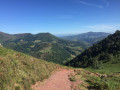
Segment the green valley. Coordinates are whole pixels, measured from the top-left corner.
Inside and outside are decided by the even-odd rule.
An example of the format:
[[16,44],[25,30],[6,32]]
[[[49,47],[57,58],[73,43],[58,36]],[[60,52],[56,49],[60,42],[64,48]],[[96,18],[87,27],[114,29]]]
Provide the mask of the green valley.
[[120,0],[0,0],[0,90],[120,90]]
[[[109,35],[109,36],[90,47],[84,46],[87,44],[80,42],[72,41],[68,41],[60,39],[54,36],[49,33],[41,33],[33,35],[33,34],[28,33],[22,34],[18,34],[7,36],[2,36],[0,48],[0,90],[34,90],[35,87],[39,87],[40,88],[41,86],[42,80],[44,84],[44,79],[46,79],[52,75],[52,77],[54,76],[55,72],[63,73],[61,75],[65,74],[68,78],[71,84],[70,88],[74,90],[119,90],[120,88],[120,56],[120,31],[118,30],[113,34]],[[63,66],[57,64],[63,64],[64,63],[68,66]],[[34,85],[39,82],[40,82],[38,86],[34,86]],[[59,80],[61,81],[63,77],[62,75]],[[72,72],[69,74],[65,73],[67,72]],[[83,49],[87,48],[86,50]],[[74,56],[79,55],[76,57]],[[55,80],[54,77],[53,80]],[[40,58],[42,59],[37,59]],[[58,77],[60,76],[55,76]],[[51,83],[53,82],[48,82]],[[35,89],[38,90],[40,89]]]
[[88,45],[86,45],[86,44],[82,42],[68,41],[61,39],[60,39],[49,33],[29,34],[31,33],[17,34],[12,35],[1,32],[0,34],[1,38],[0,37],[2,45],[7,48],[13,49],[13,50],[28,54],[29,55],[33,56],[37,58],[45,60],[51,62],[62,64],[74,57],[81,53],[82,51],[88,47]]

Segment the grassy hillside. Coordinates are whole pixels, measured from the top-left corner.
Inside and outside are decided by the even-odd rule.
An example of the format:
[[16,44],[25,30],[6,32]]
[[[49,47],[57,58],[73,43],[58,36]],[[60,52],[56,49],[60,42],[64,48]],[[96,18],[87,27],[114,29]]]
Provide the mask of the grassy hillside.
[[30,90],[31,85],[38,81],[42,81],[43,79],[48,78],[52,71],[54,71],[56,68],[61,67],[55,64],[46,62],[47,61],[40,60],[24,54],[17,52],[14,51],[9,49],[4,48],[0,46],[0,90]]
[[18,34],[12,35],[16,38],[13,40],[14,39],[10,40],[7,40],[3,42],[3,46],[7,48],[8,48],[24,53],[34,56],[34,57],[48,61],[57,63],[62,64],[66,61],[74,57],[79,54],[86,48],[87,48],[86,44],[82,42],[67,41],[65,40],[60,39],[49,33],[43,33],[35,34],[35,35],[28,33],[24,33],[26,34]]
[[99,68],[104,68],[104,64],[119,64],[120,66],[120,31],[116,31],[114,34],[110,35],[106,38],[98,43],[93,45],[93,46],[89,48],[75,58],[67,63],[65,64],[68,65],[76,67],[89,67],[96,68],[101,69]]
[[86,33],[75,35],[70,36],[60,37],[66,40],[75,41],[79,41],[79,42],[83,41],[87,43],[86,44],[90,45],[94,45],[93,44],[98,42],[99,41],[100,41],[109,35],[109,33],[97,32],[90,32]]

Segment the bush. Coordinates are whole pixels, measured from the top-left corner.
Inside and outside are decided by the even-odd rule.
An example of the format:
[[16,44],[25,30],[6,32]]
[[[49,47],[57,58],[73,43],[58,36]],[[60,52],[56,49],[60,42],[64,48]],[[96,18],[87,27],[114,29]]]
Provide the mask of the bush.
[[73,76],[69,78],[70,81],[75,82],[76,80],[75,76]]
[[15,90],[21,90],[20,87],[21,86],[17,86],[16,85]]

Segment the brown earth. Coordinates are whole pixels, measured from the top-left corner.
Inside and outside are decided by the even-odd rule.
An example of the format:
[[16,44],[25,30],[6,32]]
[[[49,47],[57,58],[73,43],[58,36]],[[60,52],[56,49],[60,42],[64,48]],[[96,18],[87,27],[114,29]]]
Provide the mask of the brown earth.
[[32,87],[33,90],[73,90],[71,88],[71,86],[72,88],[71,83],[69,79],[69,75],[74,71],[72,70],[63,69],[63,70],[57,72],[53,74],[48,78],[50,79],[47,79],[42,82],[38,82],[34,85]]

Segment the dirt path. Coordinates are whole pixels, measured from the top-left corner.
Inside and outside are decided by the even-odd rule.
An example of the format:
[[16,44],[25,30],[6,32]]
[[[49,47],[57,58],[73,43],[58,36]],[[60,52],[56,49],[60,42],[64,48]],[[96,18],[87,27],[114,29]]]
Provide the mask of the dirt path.
[[73,71],[64,69],[60,71],[59,71],[54,74],[50,76],[51,77],[43,82],[39,83],[37,83],[33,86],[32,87],[33,89],[38,90],[71,90],[71,81],[70,83],[68,75]]

